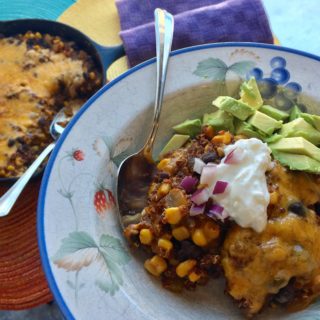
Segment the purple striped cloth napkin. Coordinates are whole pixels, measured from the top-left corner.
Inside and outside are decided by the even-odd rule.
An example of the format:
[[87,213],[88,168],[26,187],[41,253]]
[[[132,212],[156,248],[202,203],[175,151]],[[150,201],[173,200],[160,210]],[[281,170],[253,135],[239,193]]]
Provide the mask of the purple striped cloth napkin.
[[116,3],[120,19],[121,29],[120,35],[123,42],[130,66],[133,66],[143,61],[155,56],[155,41],[153,17],[154,9],[158,7],[166,10],[175,16],[175,32],[172,46],[174,50],[185,47],[212,42],[222,42],[241,41],[252,42],[273,43],[273,39],[268,20],[263,6],[260,0],[116,0]]

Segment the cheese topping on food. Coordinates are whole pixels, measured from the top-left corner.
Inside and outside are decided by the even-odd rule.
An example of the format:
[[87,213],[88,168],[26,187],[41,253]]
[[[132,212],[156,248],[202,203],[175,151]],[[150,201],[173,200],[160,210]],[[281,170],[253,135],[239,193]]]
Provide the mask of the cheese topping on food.
[[[0,50],[1,54],[0,65],[1,72],[0,83],[0,166],[5,166],[8,158],[12,154],[16,151],[16,147],[9,147],[7,143],[9,138],[14,139],[24,134],[30,126],[35,125],[34,120],[39,116],[41,109],[40,100],[49,98],[57,92],[59,88],[59,79],[65,81],[70,82],[82,73],[82,61],[78,60],[72,60],[61,53],[53,53],[46,49],[39,51],[31,50],[27,51],[26,42],[19,45],[13,44],[0,40]],[[46,63],[41,63],[35,67],[30,69],[26,68],[28,61],[31,63],[38,62],[42,59],[51,59]],[[18,100],[14,97],[19,96]]]

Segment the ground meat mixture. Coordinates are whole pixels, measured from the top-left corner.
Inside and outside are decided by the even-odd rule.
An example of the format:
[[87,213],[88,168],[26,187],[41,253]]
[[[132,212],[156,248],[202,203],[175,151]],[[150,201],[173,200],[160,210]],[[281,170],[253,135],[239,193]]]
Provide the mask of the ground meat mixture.
[[[166,154],[157,165],[158,171],[149,190],[148,205],[142,212],[139,223],[129,225],[125,230],[125,236],[135,246],[141,246],[150,253],[150,257],[146,260],[144,265],[147,271],[153,275],[161,278],[164,287],[173,291],[192,290],[198,285],[203,285],[211,278],[225,276],[227,283],[226,291],[237,303],[238,307],[244,310],[248,317],[257,313],[267,304],[281,304],[293,308],[305,307],[320,295],[320,224],[318,215],[320,196],[319,178],[314,175],[287,170],[275,161],[274,166],[266,175],[270,197],[267,226],[263,232],[258,233],[251,229],[242,228],[230,220],[214,219],[205,214],[190,216],[191,194],[181,187],[181,180],[188,175],[199,179],[199,175],[193,171],[194,158],[200,158],[205,162],[219,163],[224,155],[224,146],[233,143],[245,136],[234,136],[227,132],[221,131],[215,134],[212,127],[204,127],[202,133],[182,148]],[[199,183],[196,188],[203,188]]]
[[0,67],[1,71],[0,84],[0,177],[15,177],[21,175],[43,149],[50,143],[52,139],[49,133],[49,125],[54,116],[61,108],[65,107],[67,113],[71,114],[73,109],[78,109],[102,84],[102,77],[93,60],[86,52],[78,49],[75,43],[64,41],[60,37],[47,34],[28,32],[12,37],[0,36]]

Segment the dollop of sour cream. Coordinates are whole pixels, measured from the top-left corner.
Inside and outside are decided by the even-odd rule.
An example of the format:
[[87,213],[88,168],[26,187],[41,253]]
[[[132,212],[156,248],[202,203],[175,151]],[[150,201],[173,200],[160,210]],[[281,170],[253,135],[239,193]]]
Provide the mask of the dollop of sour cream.
[[[267,186],[266,175],[266,171],[272,168],[272,164],[270,154],[270,150],[266,144],[255,138],[238,140],[235,144],[225,147],[225,156],[217,167],[214,176],[213,187],[218,180],[228,182],[228,187],[224,193],[212,195],[213,199],[223,207],[234,221],[242,227],[249,227],[253,229],[257,232],[263,231],[267,223],[267,208],[270,198]],[[224,163],[229,156],[234,156],[234,161]],[[232,155],[229,153],[235,153]]]

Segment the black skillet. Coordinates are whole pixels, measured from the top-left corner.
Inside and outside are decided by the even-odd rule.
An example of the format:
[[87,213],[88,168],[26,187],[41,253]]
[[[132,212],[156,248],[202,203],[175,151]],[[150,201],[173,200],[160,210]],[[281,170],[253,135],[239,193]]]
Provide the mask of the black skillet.
[[[93,58],[98,70],[100,71],[103,77],[103,84],[106,84],[106,72],[110,65],[117,59],[124,55],[124,50],[122,45],[109,47],[101,46],[78,30],[72,27],[59,22],[41,19],[18,19],[20,20],[0,21],[0,34],[7,36],[12,36],[29,31],[44,33],[60,37],[67,41],[74,41],[78,48],[84,50]],[[12,183],[17,180],[17,178],[0,178],[0,182]],[[42,174],[43,169],[34,175],[34,178]],[[1,58],[1,51],[0,56]]]

